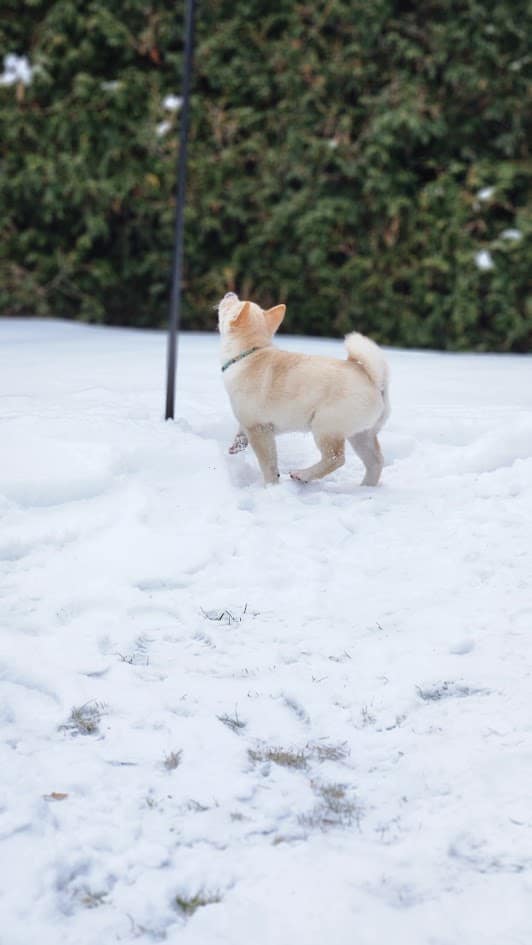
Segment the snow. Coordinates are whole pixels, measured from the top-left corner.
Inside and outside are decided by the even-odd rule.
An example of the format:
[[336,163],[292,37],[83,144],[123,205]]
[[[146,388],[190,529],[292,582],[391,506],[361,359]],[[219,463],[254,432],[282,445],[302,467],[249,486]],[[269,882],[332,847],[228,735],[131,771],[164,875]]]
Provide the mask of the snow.
[[491,186],[487,186],[479,190],[477,194],[478,199],[483,202],[489,201],[493,196],[495,192],[495,187]]
[[158,137],[162,137],[166,135],[171,128],[172,127],[171,122],[167,120],[163,120],[157,124],[156,129],[156,133]]
[[4,70],[0,77],[0,85],[11,85],[20,82],[25,85],[30,85],[33,74],[33,70],[27,57],[14,54],[9,54],[4,57]]
[[[221,383],[216,335],[181,337],[176,422],[162,421],[165,342],[163,335],[56,322],[0,320],[0,406],[3,434],[0,473],[0,768],[0,907],[5,945],[99,945],[116,941],[178,945],[384,945],[528,945],[532,938],[531,672],[532,358],[390,351],[393,413],[381,437],[387,465],[378,489],[359,488],[362,471],[356,456],[328,480],[302,487],[285,474],[314,456],[313,442],[300,435],[279,440],[282,483],[265,490],[252,454],[226,454],[236,428]],[[290,350],[344,354],[340,342],[281,338]]]
[[520,241],[522,238],[522,233],[519,229],[513,228],[507,228],[501,232],[501,238],[506,239],[512,241]]
[[486,250],[480,250],[475,255],[475,261],[477,268],[483,271],[488,271],[494,268],[494,264],[492,256],[490,252]]
[[172,111],[176,111],[180,109],[183,101],[182,97],[177,96],[172,94],[169,94],[164,97],[163,102],[163,107],[167,110]]

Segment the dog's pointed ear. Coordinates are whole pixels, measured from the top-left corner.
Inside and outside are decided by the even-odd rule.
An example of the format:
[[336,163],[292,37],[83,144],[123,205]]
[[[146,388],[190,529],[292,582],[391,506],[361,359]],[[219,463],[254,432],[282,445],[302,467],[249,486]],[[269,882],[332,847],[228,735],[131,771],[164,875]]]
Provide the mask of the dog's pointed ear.
[[248,318],[250,310],[250,301],[245,301],[230,319],[232,325],[241,325]]
[[273,336],[278,329],[284,318],[286,310],[286,304],[280,304],[264,312],[264,316],[270,333]]

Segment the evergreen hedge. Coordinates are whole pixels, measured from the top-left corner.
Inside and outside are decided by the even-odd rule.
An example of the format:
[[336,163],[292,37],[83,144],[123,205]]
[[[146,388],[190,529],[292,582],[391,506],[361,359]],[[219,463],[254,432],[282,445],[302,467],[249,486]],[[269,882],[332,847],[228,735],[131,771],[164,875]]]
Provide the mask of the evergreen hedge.
[[[530,135],[529,0],[318,0],[199,0],[187,204],[184,328],[214,328],[213,303],[229,288],[266,305],[287,301],[286,329],[309,334],[337,334],[356,327],[387,344],[455,349],[527,351],[532,343],[531,218],[527,206],[531,169],[526,143]],[[178,112],[163,107],[165,95],[179,93],[183,4],[157,0],[4,0],[0,37],[0,52],[26,54],[36,69],[31,84],[0,85],[0,314],[56,315],[114,324],[161,326],[166,321],[173,224]]]

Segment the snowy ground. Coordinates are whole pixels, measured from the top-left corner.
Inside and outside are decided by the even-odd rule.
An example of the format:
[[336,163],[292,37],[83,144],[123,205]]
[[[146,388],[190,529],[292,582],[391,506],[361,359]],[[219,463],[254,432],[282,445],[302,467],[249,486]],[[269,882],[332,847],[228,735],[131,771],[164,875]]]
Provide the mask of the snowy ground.
[[[283,477],[280,487],[264,491],[252,454],[226,455],[235,428],[221,383],[214,335],[181,338],[177,422],[163,423],[164,339],[162,335],[47,322],[0,321],[0,406],[2,433],[0,476],[0,771],[0,939],[3,945],[108,945],[123,942],[220,945],[529,945],[532,940],[532,594],[532,358],[391,352],[393,413],[382,439],[387,463],[379,489],[359,489],[362,470],[354,454],[331,479],[304,487]],[[279,442],[282,473],[314,454],[310,439],[289,436]],[[343,354],[341,343],[282,339],[287,348]]]

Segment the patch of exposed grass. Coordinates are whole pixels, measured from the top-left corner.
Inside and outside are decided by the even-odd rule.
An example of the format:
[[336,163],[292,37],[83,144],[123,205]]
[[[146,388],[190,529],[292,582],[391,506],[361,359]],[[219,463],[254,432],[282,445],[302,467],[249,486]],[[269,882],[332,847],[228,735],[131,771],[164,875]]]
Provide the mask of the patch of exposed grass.
[[419,696],[423,701],[432,702],[453,697],[461,698],[473,695],[485,694],[486,690],[469,686],[451,681],[444,681],[425,688],[417,686],[416,688]]
[[241,720],[238,716],[236,709],[235,710],[234,715],[224,714],[218,716],[219,721],[221,722],[229,728],[234,732],[238,734],[245,728],[247,723]]
[[180,750],[176,752],[171,752],[165,756],[163,763],[166,770],[171,771],[176,769],[180,765],[183,752]]
[[366,705],[363,705],[361,711],[361,721],[363,726],[368,726],[374,724],[377,718],[371,713]]
[[121,662],[131,665],[149,665],[149,649],[153,639],[144,634],[140,634],[135,640],[132,652],[126,654],[119,652],[115,654]]
[[283,767],[287,767],[301,770],[307,767],[309,756],[305,751],[294,751],[286,749],[271,747],[266,747],[258,749],[249,749],[248,752],[249,759],[255,763],[270,762]]
[[201,890],[192,896],[176,895],[174,900],[177,907],[184,916],[191,917],[198,909],[212,904],[221,902],[222,896],[217,892],[213,892],[209,893]]
[[81,896],[80,899],[81,904],[87,908],[93,909],[105,904],[107,893],[105,892],[92,892],[86,889]]
[[331,655],[327,658],[331,661],[341,663],[352,659],[351,655],[350,655],[346,649],[341,654],[337,655]]
[[349,754],[349,747],[344,743],[338,744],[312,743],[307,746],[307,750],[320,762],[329,761],[340,761],[345,759]]
[[204,805],[194,799],[190,799],[187,804],[187,808],[192,811],[197,813],[201,813],[209,810],[210,808],[206,805]]
[[338,783],[326,783],[312,782],[312,787],[317,797],[317,804],[310,813],[303,815],[299,819],[300,823],[304,826],[325,830],[340,826],[350,826],[354,823],[359,825],[362,812],[361,806],[356,800],[348,795],[346,785]]
[[243,622],[242,621],[247,612],[248,605],[246,603],[242,609],[241,614],[237,615],[227,609],[217,609],[206,611],[201,608],[201,613],[205,619],[227,625]]
[[285,844],[296,842],[301,840],[301,833],[294,833],[292,834],[280,834],[276,835],[272,841],[272,846],[277,846],[287,843]]
[[106,704],[95,701],[90,701],[78,707],[73,707],[67,722],[59,726],[59,730],[70,732],[73,736],[82,735],[91,735],[99,733],[99,726],[102,717],[106,711]]
[[338,744],[317,743],[308,743],[303,749],[286,749],[281,747],[265,746],[248,750],[248,755],[251,761],[258,763],[270,762],[280,766],[302,770],[307,768],[310,761],[315,760],[321,763],[327,761],[340,761],[345,759],[350,752],[345,743]]

